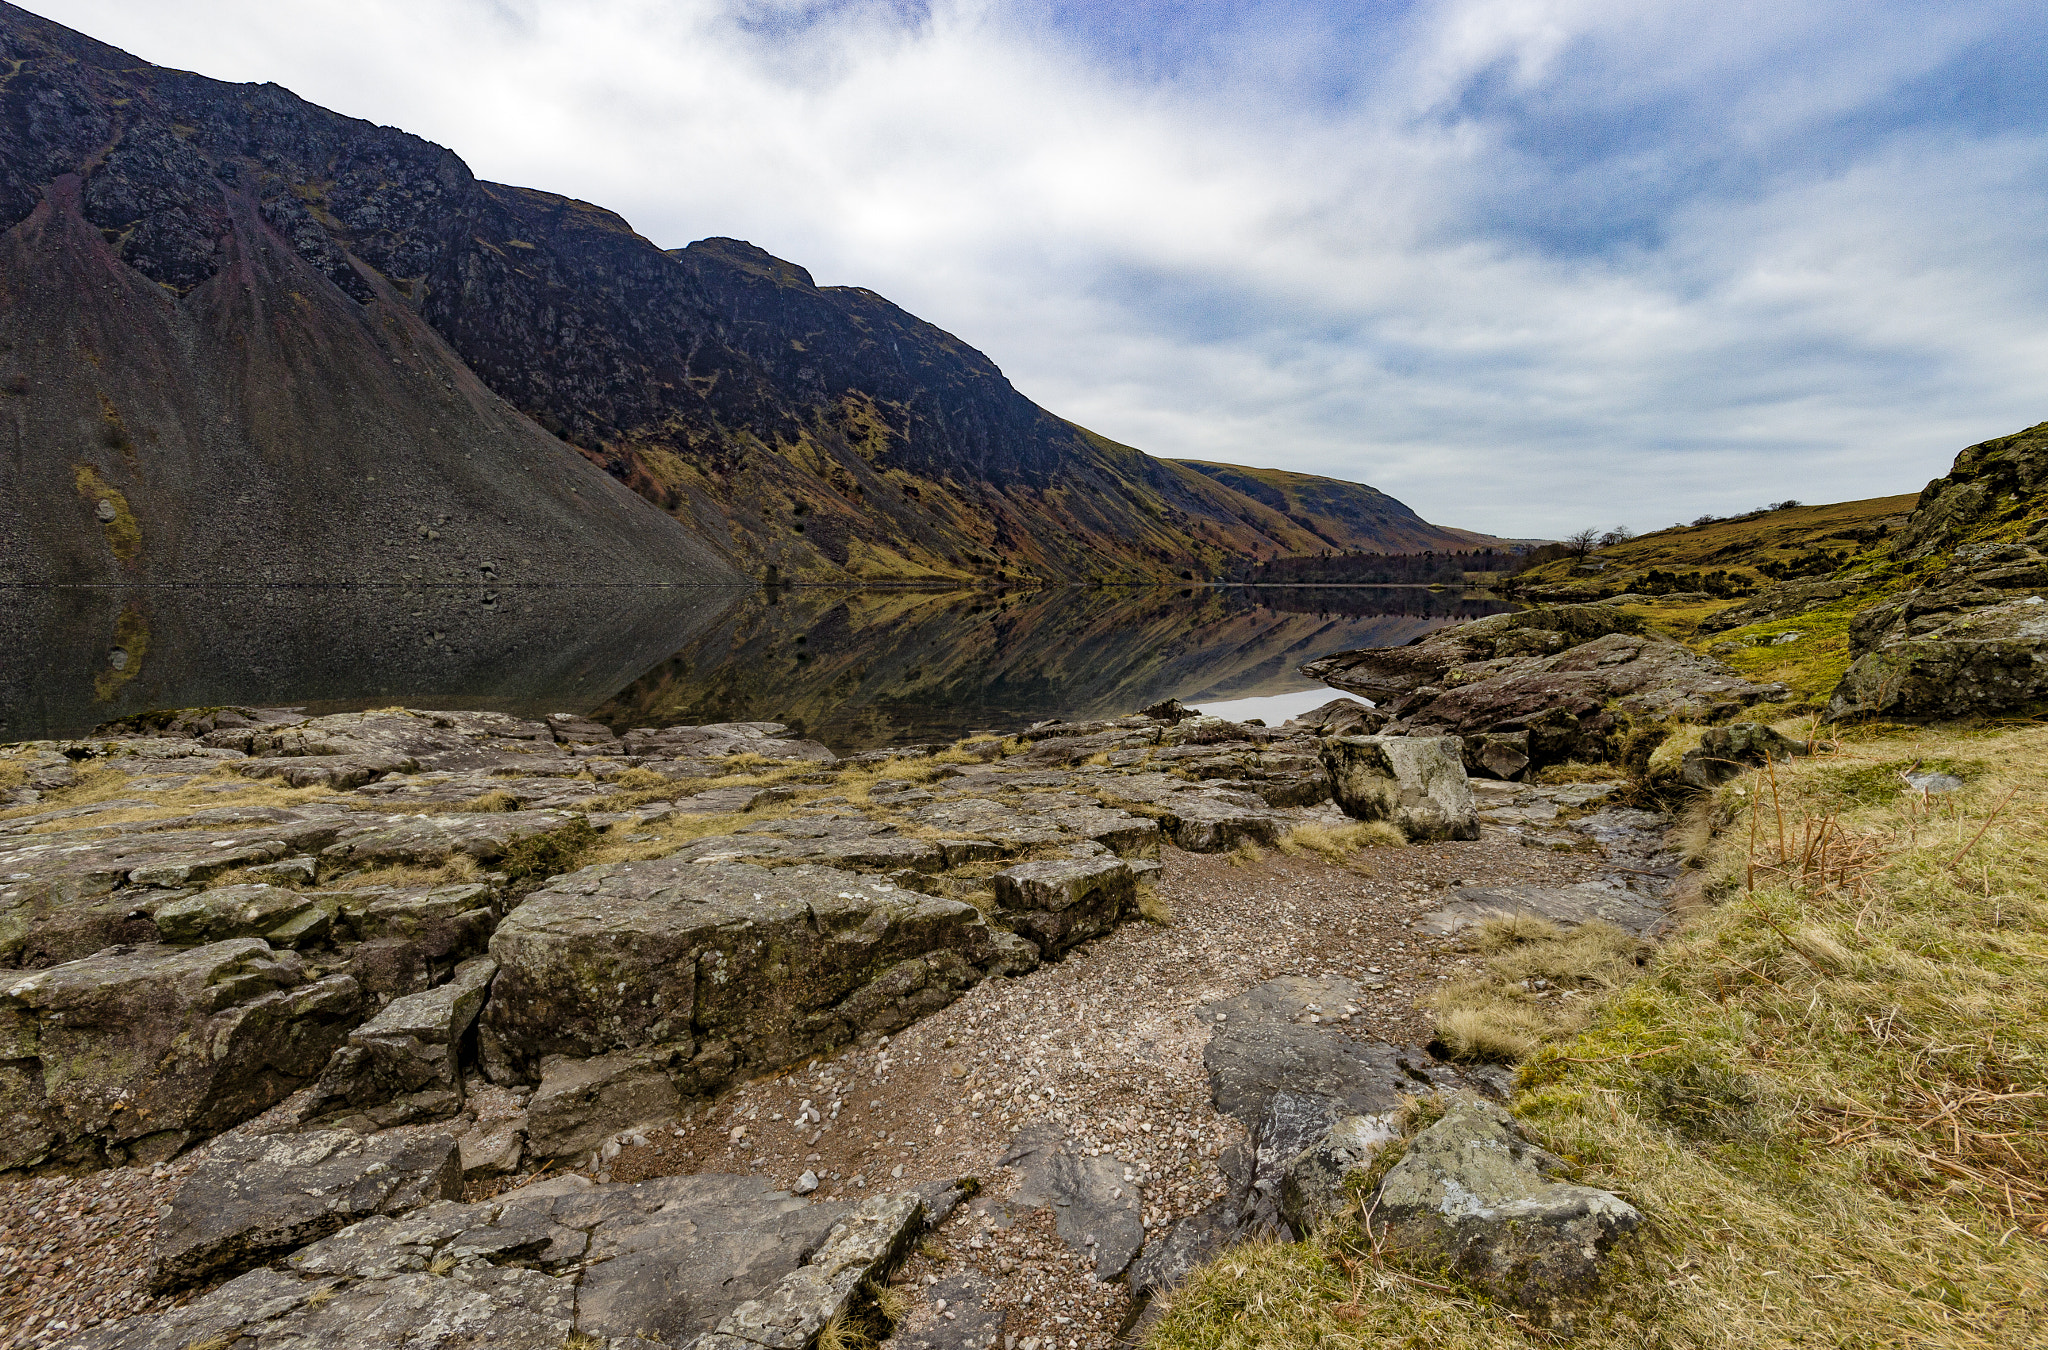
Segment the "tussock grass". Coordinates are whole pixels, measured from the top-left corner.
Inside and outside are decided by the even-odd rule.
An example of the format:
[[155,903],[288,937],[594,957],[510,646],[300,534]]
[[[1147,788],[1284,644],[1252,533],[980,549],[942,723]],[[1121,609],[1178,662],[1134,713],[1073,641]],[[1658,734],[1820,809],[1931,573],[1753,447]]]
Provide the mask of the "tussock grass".
[[1312,853],[1338,863],[1348,862],[1356,851],[1367,848],[1404,846],[1407,840],[1398,828],[1384,820],[1332,826],[1311,822],[1295,826],[1278,844],[1280,851],[1291,856]]
[[[451,856],[448,862],[434,867],[398,864],[369,868],[322,880],[316,884],[319,889],[363,890],[382,888],[399,889],[430,888],[467,884],[483,880],[486,869],[471,856],[459,853]],[[208,884],[208,889],[268,879],[252,876],[243,868],[217,875]]]
[[[1581,1181],[1621,1193],[1651,1221],[1617,1266],[1607,1305],[1581,1320],[1574,1343],[1590,1347],[1913,1347],[1966,1350],[2048,1344],[2048,852],[2042,846],[2048,727],[1999,731],[1888,731],[1847,736],[1833,757],[1772,766],[1717,790],[1709,806],[1723,827],[1703,852],[1708,899],[1636,979],[1598,1000],[1575,1033],[1551,1029],[1520,1071],[1514,1108],[1533,1137],[1573,1162]],[[1355,1226],[1303,1244],[1244,1247],[1211,1264],[1186,1283],[1148,1342],[1157,1350],[1404,1346],[1515,1350],[1549,1338],[1441,1276],[1376,1255]],[[1948,796],[1844,794],[1838,770],[1940,758],[1983,766]],[[1550,938],[1524,933],[1488,961],[1512,959],[1538,960]]]
[[1141,883],[1137,889],[1137,907],[1140,917],[1159,927],[1171,927],[1175,921],[1175,914],[1170,903],[1160,893],[1156,885]]
[[1244,867],[1254,865],[1264,860],[1265,850],[1255,843],[1246,840],[1224,855],[1225,861],[1233,867]]
[[1455,1059],[1512,1063],[1531,1057],[1546,1041],[1574,1032],[1591,1022],[1597,997],[1633,980],[1646,950],[1639,938],[1611,925],[1596,922],[1568,931],[1537,915],[1483,921],[1473,932],[1468,945],[1486,957],[1479,973],[1433,991],[1426,1003],[1434,1015],[1436,1042]]
[[[32,833],[55,832],[100,823],[108,824],[167,819],[201,810],[224,807],[295,807],[341,797],[326,787],[293,788],[278,780],[248,779],[225,769],[194,777],[189,786],[137,794],[132,785],[137,778],[151,777],[146,761],[124,759],[83,762],[72,785],[44,793],[41,802],[0,811],[0,820],[36,815],[51,810],[99,803],[135,795],[148,804],[30,827]],[[203,789],[225,783],[247,785],[234,792],[210,792]]]
[[1624,766],[1614,763],[1583,763],[1572,761],[1545,767],[1536,773],[1535,782],[1546,785],[1558,785],[1574,783],[1616,783],[1629,781],[1629,774]]

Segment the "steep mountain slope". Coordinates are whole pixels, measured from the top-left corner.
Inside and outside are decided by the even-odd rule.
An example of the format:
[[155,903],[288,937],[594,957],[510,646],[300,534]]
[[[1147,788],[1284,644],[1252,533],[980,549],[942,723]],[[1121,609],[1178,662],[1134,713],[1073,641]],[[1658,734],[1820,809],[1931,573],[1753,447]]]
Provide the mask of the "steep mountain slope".
[[[115,77],[102,72],[133,60],[10,10],[0,20],[0,207],[0,580],[15,583],[153,584],[232,581],[497,583],[623,581],[734,584],[739,576],[705,543],[572,454],[491,392],[379,276],[335,262],[347,293],[280,237],[255,196],[198,169],[181,129],[148,125],[127,136],[85,93],[110,104]],[[25,27],[55,33],[69,48],[25,39]]]
[[[701,531],[752,574],[952,579],[1020,572],[1067,579],[1212,570],[1224,557],[1343,547],[1424,548],[1430,528],[1403,511],[1308,523],[1194,469],[1153,459],[1058,420],[1017,393],[987,357],[863,288],[817,287],[805,270],[729,238],[664,252],[599,207],[543,192],[478,181],[453,153],[401,132],[328,113],[274,86],[231,85],[157,67],[0,3],[0,229],[21,229],[42,201],[66,194],[116,257],[184,312],[209,305],[228,268],[266,257],[292,303],[239,316],[251,323],[288,315],[311,335],[357,328],[452,353],[493,392],[624,483]],[[465,385],[439,366],[392,408],[429,425],[443,415],[418,404]],[[324,412],[308,389],[296,404],[310,418]],[[1375,532],[1400,516],[1394,539]]]

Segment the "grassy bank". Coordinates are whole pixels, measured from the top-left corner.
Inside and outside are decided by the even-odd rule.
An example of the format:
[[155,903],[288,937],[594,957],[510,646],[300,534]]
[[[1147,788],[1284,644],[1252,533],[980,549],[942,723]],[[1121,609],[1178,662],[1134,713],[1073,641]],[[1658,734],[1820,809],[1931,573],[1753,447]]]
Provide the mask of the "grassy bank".
[[[1698,803],[1702,893],[1677,934],[1628,979],[1578,950],[1553,963],[1584,1007],[1572,1016],[1525,1016],[1516,1112],[1532,1136],[1576,1164],[1580,1180],[1621,1193],[1649,1217],[1644,1236],[1618,1261],[1609,1304],[1583,1320],[1575,1343],[1590,1346],[2005,1347],[2048,1343],[2048,853],[2043,846],[2048,727],[1856,732],[1833,753],[1744,777]],[[1352,1222],[1299,1244],[1243,1247],[1204,1269],[1177,1294],[1150,1341],[1155,1350],[1330,1346],[1505,1347],[1547,1342],[1554,1336],[1432,1271],[1405,1269]],[[1503,1001],[1515,1002],[1554,935],[1491,935],[1493,975]],[[1942,762],[1966,779],[1960,792],[1923,799],[1897,776],[1914,761]]]

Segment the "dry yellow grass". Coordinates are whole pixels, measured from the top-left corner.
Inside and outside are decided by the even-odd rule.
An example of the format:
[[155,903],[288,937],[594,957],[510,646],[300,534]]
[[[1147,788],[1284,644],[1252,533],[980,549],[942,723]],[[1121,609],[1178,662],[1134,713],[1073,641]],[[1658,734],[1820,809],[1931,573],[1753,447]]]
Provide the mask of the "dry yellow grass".
[[1357,850],[1374,847],[1395,847],[1405,845],[1406,839],[1399,829],[1386,821],[1352,823],[1332,827],[1314,821],[1294,826],[1278,845],[1280,851],[1291,856],[1312,853],[1338,863],[1349,861]]
[[[1643,1240],[1618,1265],[1610,1304],[1581,1326],[1574,1343],[1589,1347],[1905,1347],[1976,1350],[2048,1344],[2048,862],[2040,824],[2048,815],[2048,727],[1850,734],[1834,753],[1752,774],[1720,790],[1708,809],[1725,824],[1703,855],[1709,899],[1639,977],[1596,1003],[1581,1031],[1548,1037],[1521,1071],[1514,1109],[1538,1141],[1575,1162],[1582,1180],[1623,1194],[1652,1220]],[[1241,1248],[1185,1284],[1149,1341],[1154,1350],[1252,1350],[1256,1347],[1430,1347],[1518,1350],[1544,1338],[1506,1309],[1372,1255],[1353,1230],[1308,1243]],[[1925,799],[1900,784],[1897,769],[1916,760],[1954,765],[1966,788]],[[1490,962],[1544,947],[1541,936],[1494,952]]]

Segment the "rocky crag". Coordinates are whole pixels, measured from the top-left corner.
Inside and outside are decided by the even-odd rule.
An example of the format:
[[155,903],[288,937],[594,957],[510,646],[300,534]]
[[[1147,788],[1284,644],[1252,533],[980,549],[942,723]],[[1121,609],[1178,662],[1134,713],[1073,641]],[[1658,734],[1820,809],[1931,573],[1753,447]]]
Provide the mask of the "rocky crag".
[[0,489],[0,541],[19,581],[99,580],[140,568],[155,580],[727,580],[699,538],[751,575],[908,580],[1173,576],[1238,556],[1359,547],[1393,550],[1470,547],[1476,537],[1436,527],[1373,489],[1318,479],[1308,511],[1094,436],[1022,398],[987,357],[863,288],[817,286],[802,268],[730,238],[663,251],[602,208],[542,191],[481,182],[446,148],[309,105],[274,85],[231,85],[159,67],[16,8],[0,4],[0,406],[18,444]]
[[[1213,854],[1363,817],[1417,840],[1556,828],[1562,803],[1581,811],[1607,788],[1472,790],[1453,739],[1357,736],[1368,710],[1342,700],[1281,729],[1229,723],[1169,705],[1109,722],[1041,724],[1013,740],[847,758],[761,722],[613,732],[589,720],[396,710],[325,717],[244,708],[157,715],[83,740],[9,746],[0,856],[4,1146],[0,1174],[156,1165],[269,1111],[270,1127],[214,1148],[159,1223],[152,1281],[165,1292],[229,1281],[179,1310],[108,1324],[78,1345],[141,1346],[273,1333],[369,1347],[438,1328],[423,1344],[560,1344],[572,1333],[650,1346],[805,1345],[962,1198],[948,1188],[809,1201],[746,1177],[707,1174],[611,1183],[605,1160],[752,1076],[886,1041],[989,981],[1060,961],[1148,908],[1161,853]],[[1207,1054],[1218,1108],[1243,1120],[1252,1146],[1224,1161],[1230,1194],[1169,1230],[1120,1232],[1137,1199],[1062,1139],[1019,1136],[1008,1164],[1022,1179],[1010,1213],[1093,1205],[1062,1238],[1139,1292],[1169,1286],[1196,1257],[1255,1232],[1287,1230],[1281,1185],[1293,1157],[1346,1115],[1389,1112],[1417,1086],[1498,1091],[1496,1079],[1302,1021],[1297,1008],[1363,1002],[1363,985],[1258,988],[1224,1009]],[[1572,822],[1565,835],[1616,860],[1606,888],[1654,921],[1674,861],[1656,852],[1653,818],[1611,808]],[[1581,887],[1460,894],[1427,924],[1451,932],[1500,906],[1585,919]],[[480,1201],[465,1187],[552,1159],[585,1173]],[[670,1257],[721,1232],[704,1262],[730,1277],[700,1290]],[[518,1113],[478,1124],[470,1097],[509,1091]]]

